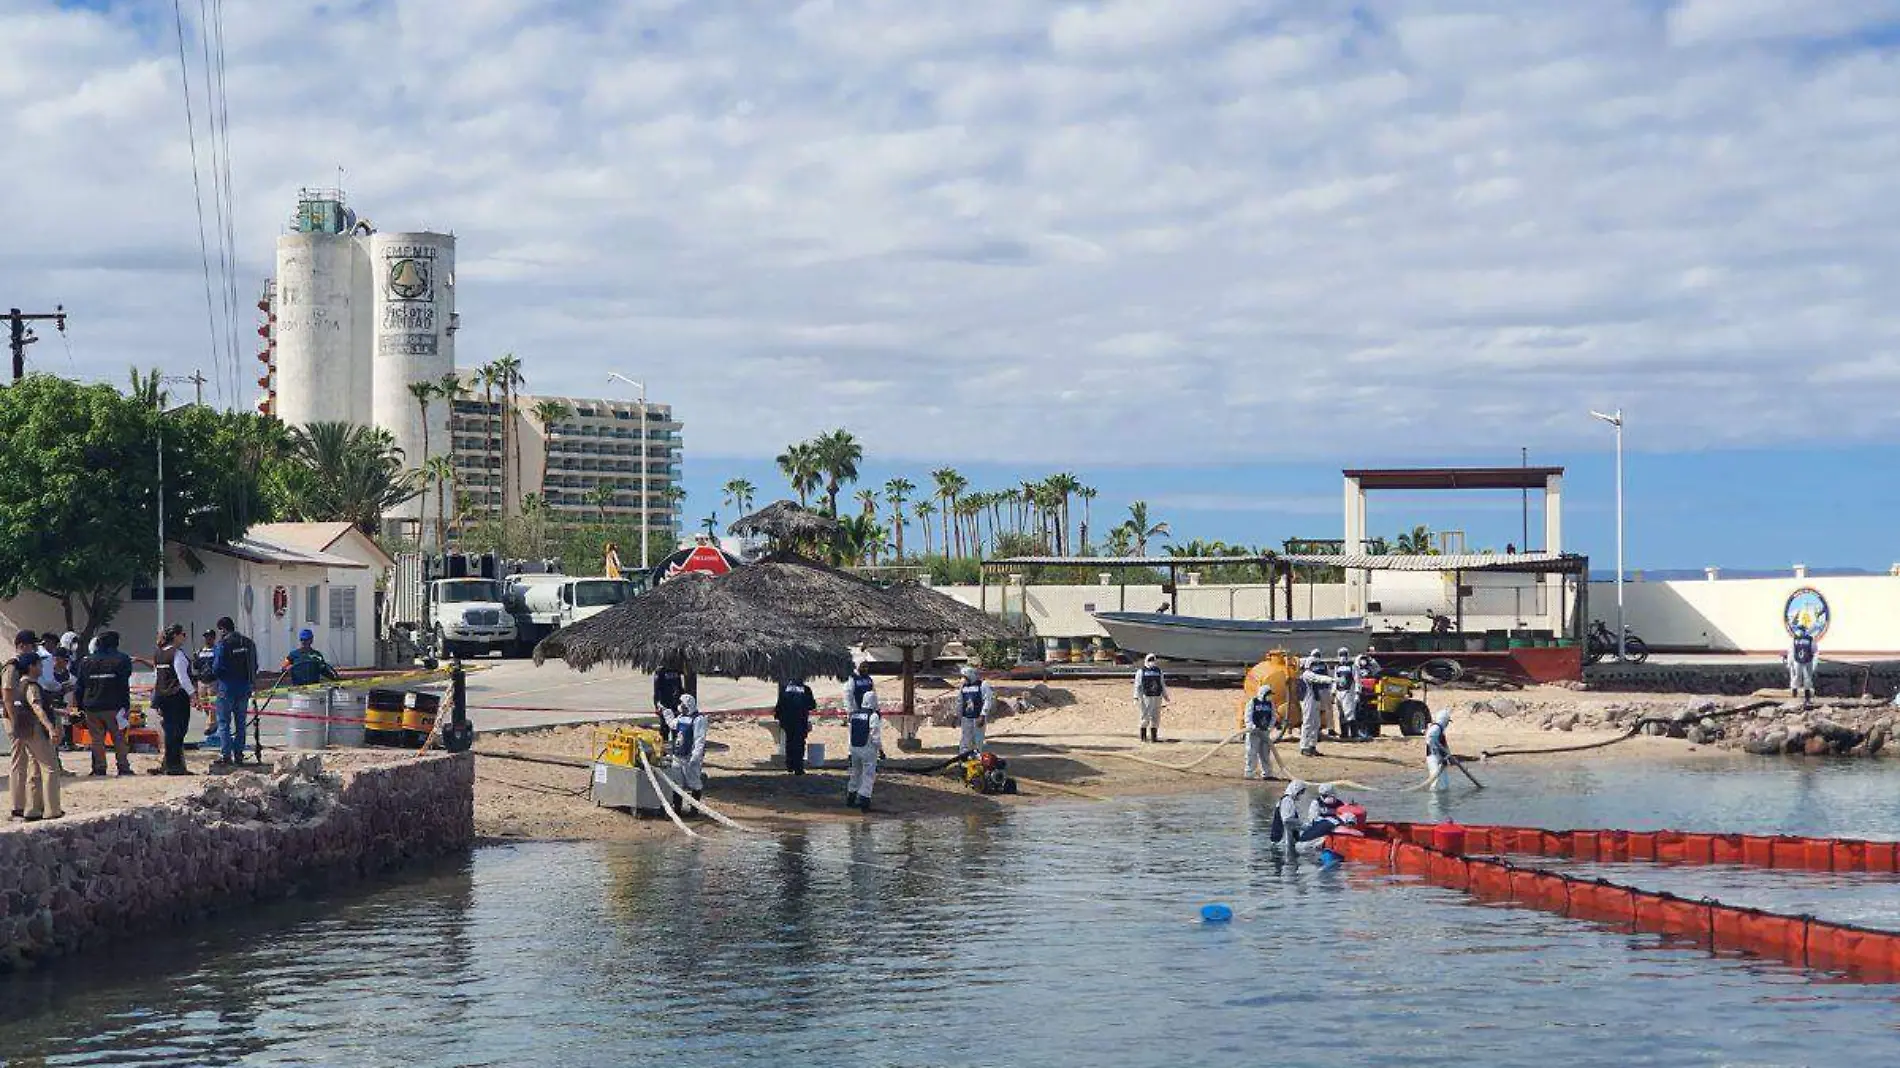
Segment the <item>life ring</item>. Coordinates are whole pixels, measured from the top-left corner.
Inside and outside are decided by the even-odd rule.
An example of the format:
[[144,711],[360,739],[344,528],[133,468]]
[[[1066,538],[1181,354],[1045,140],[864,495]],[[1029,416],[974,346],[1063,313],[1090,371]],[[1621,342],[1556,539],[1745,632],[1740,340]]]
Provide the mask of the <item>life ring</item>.
[[289,596],[287,588],[283,586],[275,586],[272,593],[272,606],[274,614],[279,617],[284,616],[287,612],[289,601]]

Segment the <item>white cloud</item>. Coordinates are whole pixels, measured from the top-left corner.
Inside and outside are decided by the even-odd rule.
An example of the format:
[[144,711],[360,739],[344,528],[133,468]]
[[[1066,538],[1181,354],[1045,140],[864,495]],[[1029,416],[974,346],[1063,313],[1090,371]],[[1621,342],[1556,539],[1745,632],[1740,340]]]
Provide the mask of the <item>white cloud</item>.
[[[230,109],[245,313],[299,188],[344,177],[355,208],[384,228],[444,228],[458,233],[462,361],[519,352],[536,390],[596,393],[607,366],[638,374],[686,419],[692,453],[768,455],[819,425],[851,425],[881,457],[1164,463],[1486,450],[1600,443],[1584,407],[1621,404],[1648,448],[1893,437],[1881,405],[1843,406],[1830,383],[1890,383],[1900,310],[1891,299],[1900,161],[1900,68],[1889,46],[1897,3],[1607,0],[1396,0],[1392,4],[997,0],[820,0],[775,8],[724,0],[606,4],[372,0],[348,6],[227,5]],[[132,362],[185,372],[210,360],[170,4],[125,0],[97,12],[36,0],[0,0],[0,138],[15,152],[0,289],[21,306],[68,305],[74,350],[38,345],[35,365],[117,380]]]

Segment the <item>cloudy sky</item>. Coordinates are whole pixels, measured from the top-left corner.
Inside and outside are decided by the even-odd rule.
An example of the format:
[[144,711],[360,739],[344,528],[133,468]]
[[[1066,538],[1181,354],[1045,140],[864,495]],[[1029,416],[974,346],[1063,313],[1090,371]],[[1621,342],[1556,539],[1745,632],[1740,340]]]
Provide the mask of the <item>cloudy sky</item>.
[[[1533,457],[1591,471],[1573,528],[1602,535],[1605,430],[1585,410],[1622,405],[1663,500],[1702,493],[1726,526],[1774,527],[1773,516],[1720,512],[1731,488],[1791,454],[1866,465],[1841,483],[1892,496],[1884,455],[1900,371],[1893,241],[1900,216],[1900,3],[1895,0],[1113,0],[1091,3],[1020,0],[562,0],[230,0],[225,5],[226,81],[241,290],[254,297],[300,186],[344,181],[353,207],[385,229],[445,228],[458,234],[462,363],[518,352],[535,391],[598,394],[610,368],[643,378],[687,420],[693,511],[711,506],[718,480],[825,426],[851,427],[880,462],[1010,471],[1065,466],[1206,518],[1206,534],[1257,540],[1334,530],[1340,464]],[[32,352],[41,369],[118,379],[131,361],[184,371],[211,363],[173,6],[151,0],[0,0],[0,134],[10,158],[0,289],[8,304],[68,306],[71,348],[53,337]],[[1884,539],[1860,535],[1849,550],[1815,552],[1885,566]],[[1737,541],[1735,553],[1783,561],[1800,549],[1771,540]],[[1687,534],[1668,543],[1670,565],[1703,563]],[[187,48],[199,78],[197,2],[185,2]]]

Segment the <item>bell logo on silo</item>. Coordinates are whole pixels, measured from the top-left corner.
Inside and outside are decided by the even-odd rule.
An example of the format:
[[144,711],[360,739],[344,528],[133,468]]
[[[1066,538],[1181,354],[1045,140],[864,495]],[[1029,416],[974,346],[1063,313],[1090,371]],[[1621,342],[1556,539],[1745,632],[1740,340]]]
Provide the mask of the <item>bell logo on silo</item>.
[[404,257],[390,261],[387,282],[388,290],[394,298],[402,300],[430,300],[430,271],[428,262],[416,258]]

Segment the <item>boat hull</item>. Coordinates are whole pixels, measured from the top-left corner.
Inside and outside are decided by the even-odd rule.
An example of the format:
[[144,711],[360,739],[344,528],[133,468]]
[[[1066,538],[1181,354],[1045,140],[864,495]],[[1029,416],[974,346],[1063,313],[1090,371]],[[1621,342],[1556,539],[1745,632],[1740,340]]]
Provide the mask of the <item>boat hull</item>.
[[1237,665],[1254,665],[1269,651],[1282,650],[1301,657],[1317,647],[1329,658],[1343,647],[1356,654],[1369,648],[1370,629],[1362,618],[1303,620],[1236,620],[1151,613],[1108,612],[1093,615],[1119,647],[1126,652],[1185,662]]

